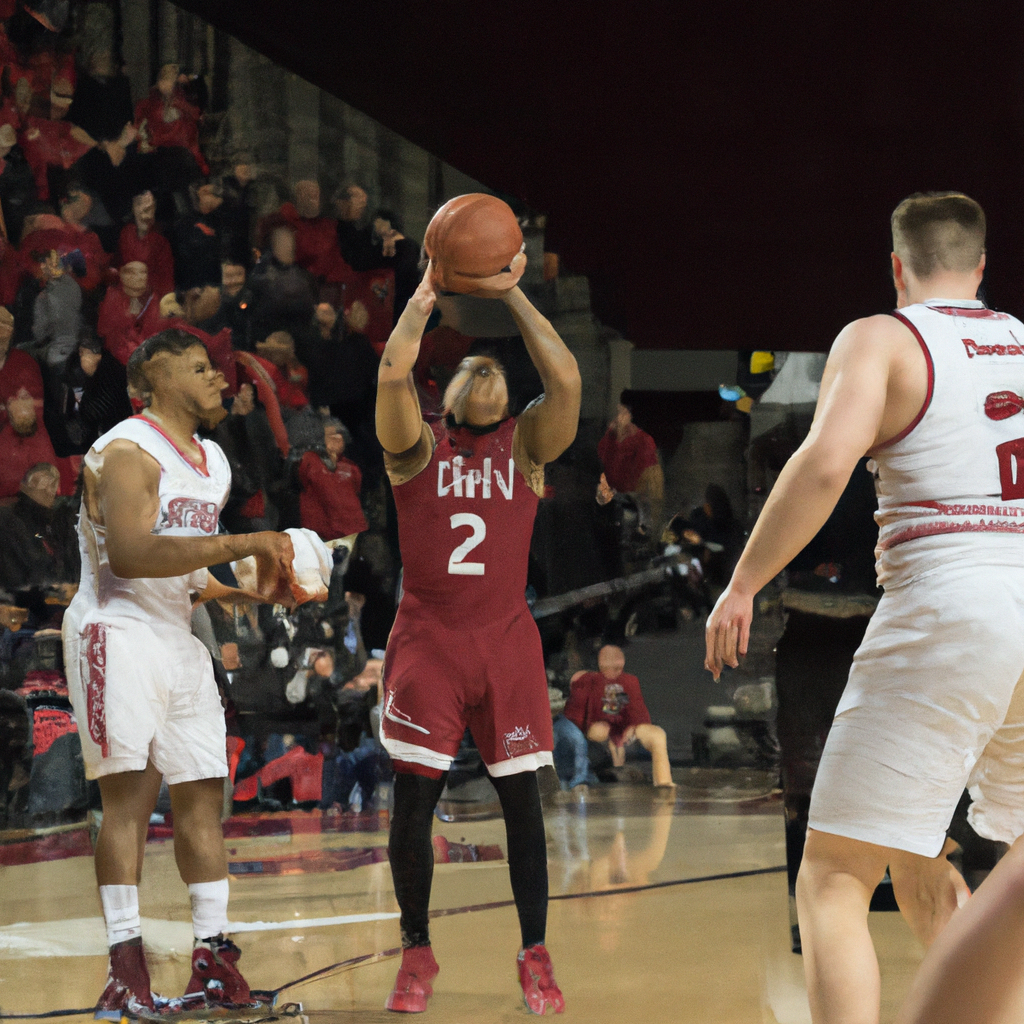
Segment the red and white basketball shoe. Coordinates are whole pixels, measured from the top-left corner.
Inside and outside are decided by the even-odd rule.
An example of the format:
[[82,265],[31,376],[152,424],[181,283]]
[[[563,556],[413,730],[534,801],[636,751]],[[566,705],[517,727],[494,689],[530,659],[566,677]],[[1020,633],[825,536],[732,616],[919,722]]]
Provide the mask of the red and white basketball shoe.
[[141,938],[135,938],[110,946],[107,984],[95,1008],[94,1017],[98,1020],[119,1020],[123,1017],[136,1018],[142,1015],[154,1015],[156,1010]]
[[520,981],[526,1006],[532,1013],[543,1015],[549,1007],[556,1013],[564,1012],[565,1005],[564,998],[554,978],[552,965],[548,952],[543,944],[537,944],[519,951],[517,962]]
[[208,1007],[259,1005],[260,1000],[253,998],[248,984],[236,966],[242,951],[229,939],[219,935],[199,942],[192,951],[192,975],[185,992],[185,998],[202,993]]
[[429,945],[403,949],[402,962],[397,975],[395,985],[385,1004],[387,1010],[398,1012],[424,1012],[427,1007],[427,1002],[433,991],[430,982],[440,971]]

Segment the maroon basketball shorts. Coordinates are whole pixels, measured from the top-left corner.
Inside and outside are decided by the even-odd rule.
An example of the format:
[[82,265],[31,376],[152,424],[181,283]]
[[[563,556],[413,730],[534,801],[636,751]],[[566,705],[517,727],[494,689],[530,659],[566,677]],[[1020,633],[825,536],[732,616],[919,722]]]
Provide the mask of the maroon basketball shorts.
[[405,596],[387,646],[384,673],[384,701],[381,725],[382,742],[394,761],[404,762],[411,772],[434,776],[450,768],[467,725],[491,776],[511,775],[552,764],[552,723],[540,637],[526,606],[509,618],[482,625],[443,621],[437,614],[426,614]]

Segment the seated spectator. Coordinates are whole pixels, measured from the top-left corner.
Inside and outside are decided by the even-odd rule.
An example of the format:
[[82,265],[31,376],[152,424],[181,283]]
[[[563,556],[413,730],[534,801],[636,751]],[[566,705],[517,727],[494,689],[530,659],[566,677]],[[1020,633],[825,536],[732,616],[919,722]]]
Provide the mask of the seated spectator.
[[21,237],[25,217],[37,198],[34,175],[23,150],[17,143],[16,127],[8,120],[6,111],[0,106],[0,200],[7,237],[15,242]]
[[80,569],[77,540],[73,526],[74,515],[59,503],[60,471],[51,463],[37,463],[28,468],[22,477],[14,504],[0,508],[0,589],[10,594],[78,582]]
[[372,223],[375,240],[379,238],[381,249],[381,266],[390,268],[394,271],[395,288],[393,315],[395,324],[419,283],[422,273],[419,268],[421,245],[403,235],[403,224],[391,210],[379,209],[374,215]]
[[144,341],[161,329],[158,300],[149,287],[147,267],[143,262],[133,261],[120,267],[118,284],[110,287],[100,305],[97,327],[97,332],[104,340],[106,347],[122,365],[126,366],[131,353]]
[[59,372],[76,347],[81,321],[82,291],[73,275],[67,272],[66,264],[54,249],[37,262],[37,275],[42,287],[35,300],[32,326],[33,354],[54,371]]
[[221,278],[221,259],[228,240],[222,209],[224,202],[222,188],[212,182],[189,186],[190,209],[175,220],[171,239],[177,289],[181,291],[218,284]]
[[36,360],[26,352],[11,347],[15,324],[13,315],[5,307],[0,307],[0,424],[6,420],[6,405],[9,400],[23,392],[29,395],[38,409],[42,410],[44,397],[44,387],[40,367]]
[[51,88],[46,116],[29,113],[24,119],[19,142],[34,177],[37,197],[44,200],[51,197],[49,168],[56,167],[66,172],[98,143],[86,131],[65,119],[72,104],[74,90],[70,81],[63,78],[54,81]]
[[48,390],[44,420],[56,453],[60,457],[85,454],[96,439],[133,412],[128,396],[125,368],[103,345],[102,340],[87,326],[79,334],[77,350],[70,356],[56,385]]
[[354,271],[363,271],[378,268],[381,248],[374,243],[372,228],[361,223],[367,210],[368,196],[365,188],[353,182],[348,182],[339,187],[332,198],[337,216],[337,229],[340,252],[345,261]]
[[344,428],[338,420],[327,420],[324,425],[324,441],[325,455],[310,450],[304,454],[299,464],[298,474],[301,485],[300,506],[302,526],[313,530],[326,540],[336,539],[364,531],[369,528],[360,502],[361,472],[353,462],[343,457],[345,446]]
[[572,677],[570,694],[564,713],[591,741],[608,744],[614,767],[622,767],[625,762],[625,746],[636,740],[652,755],[653,781],[656,786],[674,787],[667,752],[665,729],[651,724],[650,716],[643,699],[638,678],[624,672],[625,658],[620,648],[606,644],[598,653],[599,672],[578,672]]
[[549,685],[548,691],[552,718],[554,744],[553,755],[556,772],[562,791],[570,791],[581,797],[587,792],[590,769],[586,737],[576,723],[565,717],[566,698],[560,689]]
[[135,128],[138,133],[140,153],[151,153],[156,150],[182,150],[190,156],[196,167],[197,175],[205,175],[210,172],[199,146],[199,124],[202,116],[201,111],[186,98],[182,85],[187,79],[180,74],[178,64],[166,64],[161,67],[157,81],[146,98],[140,100],[135,109]]
[[156,201],[151,191],[147,190],[132,198],[133,221],[123,228],[119,237],[117,258],[119,266],[136,261],[146,264],[151,289],[158,300],[175,289],[173,254],[168,241],[155,226]]
[[27,217],[25,221],[26,232],[18,248],[30,263],[33,253],[47,253],[54,249],[68,267],[73,268],[79,285],[83,292],[91,292],[103,283],[110,260],[97,234],[88,228],[85,221],[92,207],[92,196],[77,186],[71,186],[61,201],[61,217],[43,213]]
[[307,393],[308,381],[308,371],[297,359],[294,339],[286,331],[275,331],[256,345],[257,358],[262,362],[274,384],[278,400],[283,410],[298,410],[309,406]]
[[269,246],[254,269],[250,279],[253,296],[254,336],[264,338],[275,331],[287,331],[294,338],[312,330],[315,306],[319,297],[315,279],[295,263],[296,245],[296,229],[279,214],[265,219],[262,231]]
[[7,421],[0,430],[0,450],[3,454],[0,464],[0,499],[17,497],[26,472],[38,463],[49,463],[58,467],[61,477],[60,493],[67,495],[73,493],[75,486],[74,472],[66,460],[58,460],[45,428],[39,420],[34,399],[25,389],[6,401]]
[[334,284],[344,284],[352,278],[352,271],[341,256],[336,221],[321,214],[321,195],[319,183],[310,179],[296,182],[294,189],[295,203],[284,203],[279,212],[295,229],[295,263],[319,281]]
[[604,470],[597,493],[598,503],[604,505],[611,501],[618,492],[634,496],[640,511],[642,524],[649,533],[656,531],[660,524],[664,492],[664,478],[654,439],[634,424],[630,405],[620,401],[616,414],[598,445],[598,453]]
[[245,265],[226,258],[221,264],[221,281],[219,305],[212,317],[203,324],[204,328],[212,333],[226,328],[230,331],[233,349],[246,352],[254,352],[255,346],[252,326],[253,294],[247,283],[247,273]]

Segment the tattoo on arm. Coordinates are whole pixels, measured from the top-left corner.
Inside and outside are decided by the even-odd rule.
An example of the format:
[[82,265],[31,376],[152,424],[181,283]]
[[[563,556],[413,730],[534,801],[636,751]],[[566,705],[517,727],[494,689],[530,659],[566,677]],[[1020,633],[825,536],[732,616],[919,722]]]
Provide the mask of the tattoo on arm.
[[387,367],[391,367],[393,365],[390,359],[386,357],[385,357],[383,361],[385,366]]

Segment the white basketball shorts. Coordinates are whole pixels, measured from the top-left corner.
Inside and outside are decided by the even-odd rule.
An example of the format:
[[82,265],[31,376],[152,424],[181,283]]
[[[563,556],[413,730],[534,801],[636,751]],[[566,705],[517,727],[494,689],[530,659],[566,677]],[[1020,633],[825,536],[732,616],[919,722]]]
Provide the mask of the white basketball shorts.
[[101,611],[91,610],[79,622],[64,622],[65,667],[70,697],[78,722],[87,777],[93,779],[113,773],[142,770],[150,760],[170,785],[227,775],[225,720],[208,650],[187,630],[125,618],[104,617]]
[[980,836],[1010,843],[1024,832],[1024,572],[1021,567],[968,565],[961,561],[929,571],[905,584],[887,590],[869,624],[827,740],[812,793],[809,823],[816,830],[934,858],[941,850],[950,821],[965,785],[974,800],[968,820]]

